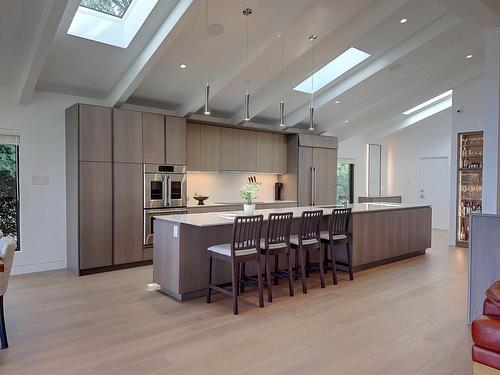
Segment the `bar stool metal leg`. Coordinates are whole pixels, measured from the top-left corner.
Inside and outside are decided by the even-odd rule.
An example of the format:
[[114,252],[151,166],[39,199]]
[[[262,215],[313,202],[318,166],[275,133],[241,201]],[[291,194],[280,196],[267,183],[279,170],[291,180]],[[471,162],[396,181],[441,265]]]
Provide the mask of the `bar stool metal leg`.
[[319,266],[320,276],[321,288],[325,288],[324,272],[323,261],[322,263],[323,255],[323,248],[320,243],[319,250]]
[[337,285],[338,282],[337,275],[336,267],[334,246],[331,242],[328,246],[330,250],[331,259],[332,265],[332,272],[333,284],[336,285]]
[[299,259],[301,270],[301,277],[303,293],[306,294],[307,294],[307,287],[305,277],[306,279],[306,272],[304,252],[305,251],[302,246],[299,246],[298,250],[299,254]]
[[288,274],[289,290],[289,294],[290,296],[294,296],[293,279],[293,275],[291,263],[291,258],[290,249],[289,247],[287,254],[287,262]]
[[236,316],[238,313],[238,301],[237,299],[238,295],[237,290],[238,286],[237,275],[237,270],[238,264],[236,264],[233,260],[231,263],[232,283],[232,292],[233,308],[233,312]]
[[212,262],[212,258],[209,254],[208,261],[209,265],[208,280],[207,288],[206,301],[207,303],[211,303],[211,289],[210,285],[212,281],[212,266],[213,268]]
[[265,266],[266,270],[266,282],[268,289],[268,302],[272,302],[272,291],[271,272],[271,268],[269,256],[269,250],[266,249],[265,262],[266,262]]
[[259,305],[261,308],[264,307],[263,296],[263,290],[261,262],[261,258],[260,255],[257,259],[257,279],[258,283],[259,301]]

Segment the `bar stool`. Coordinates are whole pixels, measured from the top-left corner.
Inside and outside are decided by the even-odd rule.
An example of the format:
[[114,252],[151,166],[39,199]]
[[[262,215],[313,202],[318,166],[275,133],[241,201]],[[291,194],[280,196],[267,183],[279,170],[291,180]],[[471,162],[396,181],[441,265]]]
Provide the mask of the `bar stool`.
[[[294,296],[293,283],[293,275],[291,266],[290,241],[290,231],[293,214],[291,211],[286,213],[271,213],[268,217],[268,224],[266,237],[262,239],[260,244],[261,252],[265,257],[266,278],[268,290],[268,301],[272,303],[272,275],[276,286],[278,283],[278,279],[283,277],[285,273],[288,279],[290,296]],[[279,270],[279,255],[286,254],[287,258],[287,271],[283,272]],[[274,272],[271,272],[270,256],[275,256]]]
[[[336,265],[347,267],[349,272],[350,280],[353,280],[352,255],[352,251],[350,237],[350,231],[351,211],[350,207],[345,209],[334,209],[329,219],[328,231],[321,231],[321,243],[330,249],[330,255],[331,259],[333,283],[337,285],[337,280]],[[335,252],[335,247],[339,246],[344,246],[346,250],[347,263],[338,261]],[[329,265],[328,252],[325,252],[326,264],[326,270],[328,270]]]
[[323,210],[316,211],[305,211],[302,213],[299,227],[299,235],[292,235],[290,238],[290,246],[296,250],[296,274],[298,274],[298,265],[300,262],[300,272],[301,276],[303,293],[307,294],[306,275],[306,271],[305,254],[307,256],[310,250],[318,250],[319,254],[319,265],[321,288],[325,287],[323,263],[323,249],[320,242],[320,227]]
[[[253,216],[239,216],[235,218],[232,231],[232,242],[228,243],[215,245],[208,248],[209,260],[208,285],[206,299],[207,304],[211,302],[211,293],[212,289],[223,293],[232,296],[233,302],[233,314],[238,315],[238,283],[243,281],[238,278],[238,268],[240,264],[250,261],[256,261],[257,265],[257,279],[259,295],[259,306],[264,308],[263,297],[263,292],[260,249],[260,241],[263,218],[262,214]],[[213,258],[231,263],[231,272],[232,282],[217,285],[212,283]],[[226,288],[231,285],[231,289]]]

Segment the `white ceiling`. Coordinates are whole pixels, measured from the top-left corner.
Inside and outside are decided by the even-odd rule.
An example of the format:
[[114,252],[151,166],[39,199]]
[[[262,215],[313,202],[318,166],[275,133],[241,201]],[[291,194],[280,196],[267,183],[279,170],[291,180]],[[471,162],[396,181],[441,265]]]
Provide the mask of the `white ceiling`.
[[[351,46],[369,53],[372,57],[315,93],[316,132],[334,134],[345,138],[390,128],[395,122],[403,120],[402,111],[481,73],[483,64],[483,42],[481,31],[500,24],[498,1],[487,0],[209,0],[209,24],[223,24],[223,34],[215,36],[205,34],[204,0],[160,0],[127,50],[71,36],[66,33],[79,0],[53,0],[67,5],[63,16],[58,20],[57,31],[45,48],[44,61],[36,80],[36,89],[104,99],[111,105],[120,105],[124,100],[129,105],[147,106],[181,115],[202,118],[203,88],[206,81],[210,82],[212,119],[237,124],[242,121],[244,82],[250,80],[252,125],[277,129],[279,100],[285,97],[288,130],[300,128],[307,120],[310,96],[292,89],[311,74],[311,57],[309,35],[317,34],[318,38],[314,44],[314,69],[319,69]],[[49,0],[4,1],[0,19],[0,85],[15,86],[19,81],[28,56],[36,44],[36,31],[42,26],[37,17]],[[254,12],[249,18],[249,65],[246,69],[244,21],[242,10],[250,6]],[[281,74],[281,38],[285,40],[285,74]],[[464,59],[468,53],[474,54],[471,60]],[[187,64],[187,69],[178,69],[181,63]],[[409,20],[404,25],[399,22],[403,17]]]

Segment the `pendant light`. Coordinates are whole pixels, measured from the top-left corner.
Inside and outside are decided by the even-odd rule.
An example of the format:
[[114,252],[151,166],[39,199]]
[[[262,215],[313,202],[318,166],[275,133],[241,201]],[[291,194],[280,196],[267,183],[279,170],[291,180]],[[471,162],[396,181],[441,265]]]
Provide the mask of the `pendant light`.
[[284,100],[284,85],[284,78],[285,56],[284,57],[285,50],[284,39],[283,35],[278,35],[281,39],[282,59],[281,63],[282,63],[281,71],[282,79],[282,98],[279,104],[279,107],[280,127],[285,127],[284,118],[285,103]]
[[[312,131],[314,130],[314,44],[311,45],[311,96],[310,100],[309,117],[310,117],[309,122],[309,130]],[[309,37],[309,41],[313,43],[317,38],[317,36],[318,35],[314,34]]]
[[[243,14],[246,18],[246,74],[248,78],[248,46],[249,42],[248,21],[248,17],[252,14],[252,10],[251,8],[247,8],[243,10]],[[245,116],[244,120],[246,121],[250,121],[250,108],[249,110],[250,103],[249,84],[250,82],[247,77],[247,79],[245,82]]]
[[[206,51],[207,45],[205,42],[205,56],[206,78],[206,83],[204,89],[205,98],[204,107],[204,114],[206,115],[210,115],[211,113],[209,107],[210,87],[208,79],[208,72],[207,55]],[[207,43],[208,36],[208,0],[205,0],[205,40]]]

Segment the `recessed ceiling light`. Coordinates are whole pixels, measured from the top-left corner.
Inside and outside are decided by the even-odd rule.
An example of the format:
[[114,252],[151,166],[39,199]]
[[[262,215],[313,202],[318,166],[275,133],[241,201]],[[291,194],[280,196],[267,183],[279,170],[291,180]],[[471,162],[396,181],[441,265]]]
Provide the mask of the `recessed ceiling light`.
[[406,18],[402,18],[400,21],[401,24],[403,24],[407,22],[409,20]]
[[314,73],[314,86],[311,91],[312,83],[312,78],[310,76],[294,88],[294,90],[310,94],[319,90],[359,64],[370,57],[371,55],[358,49],[351,47],[326,65]]
[[403,112],[404,115],[409,115],[416,112],[428,107],[432,104],[433,104],[439,101],[447,99],[451,97],[453,93],[453,90],[450,90],[433,98],[417,106],[412,108],[407,111]]
[[349,120],[346,120],[343,122],[348,123],[349,123]]
[[185,64],[180,64],[179,67],[181,69],[186,69],[187,67],[187,65]]
[[472,54],[470,54],[466,56],[467,59],[471,59],[473,57]]
[[338,104],[341,102],[337,100],[333,103]]

